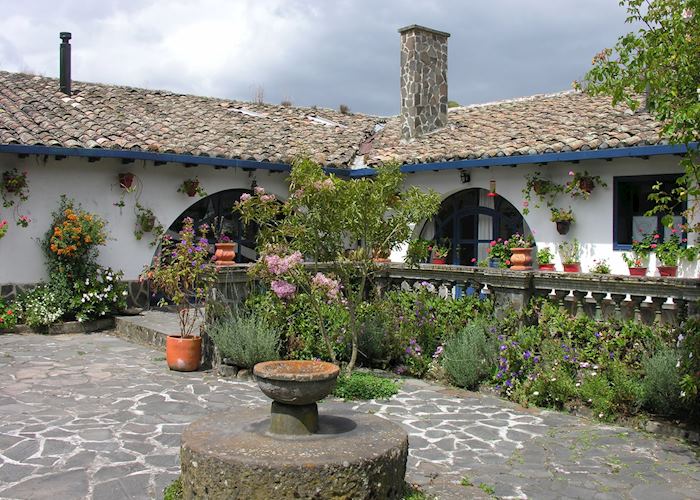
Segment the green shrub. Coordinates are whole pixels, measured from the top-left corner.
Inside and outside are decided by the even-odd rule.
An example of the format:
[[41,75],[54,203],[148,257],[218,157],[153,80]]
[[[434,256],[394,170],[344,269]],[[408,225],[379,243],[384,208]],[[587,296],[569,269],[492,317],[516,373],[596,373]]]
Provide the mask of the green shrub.
[[17,300],[16,304],[20,312],[20,320],[24,323],[33,328],[43,328],[59,320],[65,313],[68,307],[68,302],[71,296],[66,296],[65,291],[50,284],[41,284],[33,289],[20,295]]
[[266,319],[255,313],[229,310],[223,314],[213,323],[208,328],[208,332],[224,357],[229,358],[236,366],[250,368],[260,362],[279,359],[280,334],[278,329],[270,325]]
[[486,324],[481,321],[475,321],[464,328],[446,342],[444,349],[443,366],[448,376],[456,385],[470,389],[476,388],[480,382],[489,376],[493,371],[497,355],[497,346],[495,335],[488,331]]
[[0,299],[0,331],[6,329],[13,329],[16,325],[18,320],[18,316],[19,312],[16,305],[13,304],[7,305]]
[[374,399],[387,399],[398,393],[399,389],[398,383],[392,380],[367,373],[355,372],[349,375],[342,375],[338,377],[337,383],[333,393],[336,397],[351,400],[357,399],[361,400]]
[[363,364],[367,366],[376,366],[385,368],[390,359],[391,353],[391,345],[389,322],[383,309],[378,305],[365,303],[359,312],[358,318],[361,323],[360,333],[358,340],[358,350]]
[[177,476],[179,477],[164,489],[164,500],[181,500],[184,496],[182,485],[182,480],[181,476]]
[[682,412],[684,405],[681,396],[681,376],[677,366],[679,359],[678,352],[668,347],[660,350],[643,363],[645,374],[643,381],[643,395],[645,408],[654,413],[662,415],[674,415]]

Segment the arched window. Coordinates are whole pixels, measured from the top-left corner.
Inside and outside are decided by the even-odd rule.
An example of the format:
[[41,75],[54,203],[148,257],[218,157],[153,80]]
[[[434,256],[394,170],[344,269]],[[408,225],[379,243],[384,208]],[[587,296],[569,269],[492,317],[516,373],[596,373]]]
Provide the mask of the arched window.
[[423,239],[448,240],[451,250],[448,256],[448,263],[459,265],[474,265],[474,259],[479,260],[488,258],[487,250],[491,241],[498,238],[506,239],[514,233],[531,234],[519,211],[507,200],[499,195],[489,197],[489,191],[477,188],[462,191],[447,198],[442,202],[440,210],[433,220],[427,223],[420,234]]
[[[183,218],[190,217],[195,221],[195,227],[205,223],[213,227],[222,225],[224,233],[239,245],[235,261],[242,263],[255,261],[257,257],[255,250],[255,236],[257,232],[257,227],[248,227],[246,231],[238,214],[232,211],[233,206],[243,193],[250,193],[250,190],[240,189],[233,189],[216,193],[201,199],[186,209],[173,223],[168,229],[168,234],[174,237],[181,230]],[[208,235],[211,242],[215,242],[215,236],[212,229]]]

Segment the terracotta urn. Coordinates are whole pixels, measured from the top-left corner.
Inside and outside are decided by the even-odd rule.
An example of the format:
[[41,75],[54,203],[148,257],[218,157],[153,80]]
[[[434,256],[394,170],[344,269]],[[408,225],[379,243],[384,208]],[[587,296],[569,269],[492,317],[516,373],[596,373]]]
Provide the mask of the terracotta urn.
[[532,247],[527,248],[511,248],[511,264],[510,269],[512,270],[519,271],[532,270]]
[[646,276],[647,271],[647,267],[628,267],[630,276]]
[[201,337],[182,337],[178,335],[176,336],[168,336],[166,339],[166,359],[168,367],[172,370],[186,372],[195,371],[200,367],[201,353],[201,345],[202,341]]
[[677,266],[657,266],[657,268],[661,277],[676,277],[677,275]]
[[234,259],[236,255],[237,243],[233,242],[228,242],[224,243],[215,243],[215,253],[213,258],[215,263],[216,267],[224,267],[228,266],[235,265]]
[[565,263],[563,264],[564,272],[574,273],[578,273],[581,272],[581,268],[580,263],[576,262],[577,263]]

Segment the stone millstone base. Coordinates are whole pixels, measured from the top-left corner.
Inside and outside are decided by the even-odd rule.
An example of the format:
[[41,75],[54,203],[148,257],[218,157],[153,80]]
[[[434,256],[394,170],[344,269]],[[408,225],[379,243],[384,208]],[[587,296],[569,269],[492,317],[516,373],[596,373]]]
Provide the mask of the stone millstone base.
[[346,413],[342,416],[320,415],[319,420],[319,433],[307,436],[273,436],[268,433],[270,422],[267,408],[237,408],[230,411],[210,415],[194,422],[183,431],[181,450],[181,469],[184,499],[285,499],[289,498],[340,499],[402,499],[408,449],[408,438],[406,432],[396,424],[369,414]]

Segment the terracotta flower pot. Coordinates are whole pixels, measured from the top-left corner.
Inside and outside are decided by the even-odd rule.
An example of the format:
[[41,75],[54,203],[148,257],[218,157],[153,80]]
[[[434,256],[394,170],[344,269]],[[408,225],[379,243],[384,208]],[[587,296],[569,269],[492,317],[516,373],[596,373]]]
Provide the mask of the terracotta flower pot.
[[185,183],[185,190],[186,194],[190,197],[194,197],[197,193],[197,190],[199,186],[199,181],[190,181]]
[[532,247],[528,248],[511,248],[511,264],[510,269],[512,270],[519,271],[532,270]]
[[120,187],[123,189],[129,189],[132,187],[134,178],[134,174],[129,172],[125,173],[119,173],[118,175]]
[[236,257],[237,243],[233,242],[226,243],[215,243],[215,254],[213,258],[215,262],[216,267],[222,267],[234,265],[236,263],[232,260]]
[[647,267],[628,267],[630,276],[646,276],[647,271]]
[[154,229],[155,225],[155,220],[156,222],[155,216],[147,216],[149,217],[144,217],[140,219],[140,223],[141,229],[144,233],[148,233],[152,231]]
[[567,264],[565,263],[563,264],[564,272],[567,272],[572,273],[577,272],[575,273],[581,272],[581,268],[580,263],[576,262],[578,263],[571,263]]
[[568,233],[570,229],[571,222],[569,221],[557,221],[556,224],[557,232],[562,235],[564,235]]
[[538,195],[542,195],[545,190],[546,186],[546,182],[542,180],[535,180],[533,184],[533,191]]
[[171,370],[184,372],[195,371],[199,368],[201,357],[201,337],[189,337],[183,338],[179,336],[168,336],[166,340],[166,359],[168,366]]
[[555,271],[555,264],[551,263],[547,263],[547,264],[540,263],[539,266],[539,270],[544,271]]
[[677,266],[657,266],[660,276],[665,277],[676,277],[677,275]]
[[580,190],[589,194],[591,193],[595,186],[593,180],[593,179],[585,177],[580,179],[579,184],[579,186]]
[[431,262],[433,264],[441,265],[445,265],[446,263],[446,258],[433,258]]

